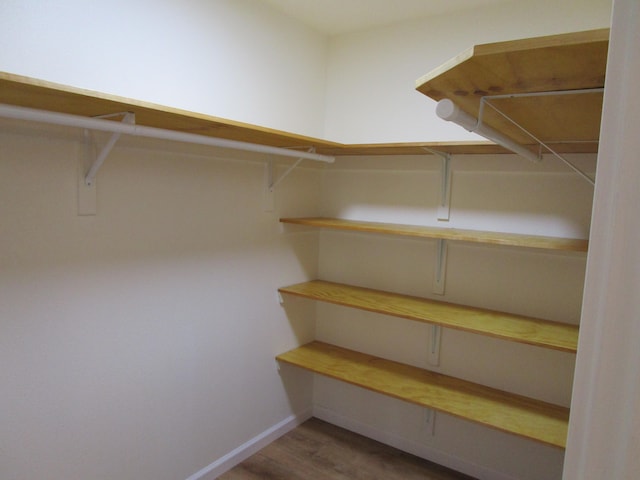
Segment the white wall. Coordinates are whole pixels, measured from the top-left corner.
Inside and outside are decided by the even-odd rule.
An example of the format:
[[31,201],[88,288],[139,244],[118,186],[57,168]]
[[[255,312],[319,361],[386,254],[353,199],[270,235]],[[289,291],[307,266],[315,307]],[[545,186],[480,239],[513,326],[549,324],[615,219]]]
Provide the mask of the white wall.
[[610,23],[611,0],[550,0],[520,1],[516,0],[458,13],[405,22],[386,27],[332,37],[329,54],[325,136],[335,141],[351,143],[464,140],[482,139],[457,126],[441,120],[435,116],[435,102],[415,90],[415,80],[475,44],[607,27]]
[[638,412],[640,401],[640,378],[638,374],[640,329],[640,252],[637,245],[640,234],[640,222],[637,209],[639,202],[640,164],[637,159],[640,146],[637,127],[640,98],[637,88],[640,77],[640,4],[635,0],[615,0],[613,22],[603,108],[603,119],[591,234],[591,243],[588,260],[581,331],[564,480],[594,480],[603,478],[636,479],[640,470],[640,416]]
[[0,126],[0,370],[3,392],[0,396],[0,477],[4,480],[41,479],[184,479],[291,415],[310,410],[311,381],[303,375],[280,379],[274,356],[313,338],[313,310],[303,306],[296,319],[288,319],[275,296],[279,286],[316,277],[318,237],[282,235],[277,217],[318,212],[320,188],[319,171],[299,168],[278,187],[275,212],[263,212],[262,201],[264,163],[219,151],[148,142],[141,146],[132,141],[119,144],[98,174],[98,216],[78,217],[76,198],[77,135],[44,127],[3,122]]
[[[432,287],[436,261],[436,241],[327,231],[320,234],[319,276],[324,279],[578,324],[580,317],[586,254],[547,252],[449,242],[445,296],[434,295]],[[434,367],[427,362],[430,330],[428,325],[331,305],[317,304],[316,339],[421,367],[569,407],[576,355],[445,329],[442,338],[440,366]],[[439,413],[433,436],[425,426],[423,409],[318,376],[315,381],[314,412],[318,416],[483,479],[560,479],[564,452]],[[440,222],[443,226],[586,238],[589,228],[593,187],[549,158],[539,167],[513,156],[488,157],[458,156],[453,158],[453,184],[450,222]],[[433,156],[394,158],[344,158],[324,172],[323,214],[364,220],[436,225],[441,160]],[[574,158],[588,171],[594,171],[594,155]]]
[[33,0],[5,0],[0,3],[0,70],[169,106],[317,137],[322,136],[325,86],[327,38],[273,10],[258,0],[183,0],[179,1],[121,0],[88,3],[82,0],[45,1]]
[[197,0],[152,2],[148,0],[94,2],[89,9],[83,0],[48,2],[32,0],[6,0],[0,3],[0,70],[302,134],[345,142],[440,141],[478,138],[456,126],[442,121],[434,115],[434,102],[414,91],[416,79],[473,44],[609,26],[611,0],[539,0],[535,2],[509,1],[481,9],[400,23],[395,25],[328,38],[255,0]]
[[[98,176],[98,217],[76,217],[77,132],[2,122],[0,145],[0,377],[7,394],[1,396],[0,477],[9,480],[28,478],[185,478],[288,416],[311,406],[311,376],[290,372],[278,378],[273,356],[314,336],[314,316],[319,314],[318,338],[424,365],[425,326],[358,314],[302,301],[288,302],[284,311],[275,302],[276,287],[316,276],[430,296],[434,243],[330,233],[280,232],[276,217],[323,213],[361,219],[433,224],[438,184],[437,161],[430,157],[402,159],[345,159],[322,175],[315,169],[298,169],[280,186],[276,212],[262,212],[263,164],[254,156],[240,156],[138,140],[118,145]],[[443,18],[442,26],[465,34],[444,44],[435,24],[423,20],[333,39],[331,49],[326,125],[323,118],[327,39],[250,0],[185,2],[98,2],[89,9],[80,1],[49,3],[11,0],[0,3],[0,70],[317,136],[349,141],[441,140],[464,137],[435,119],[430,134],[428,100],[412,90],[416,77],[473,43],[607,25],[608,2],[548,3],[554,13],[543,16],[526,2],[511,2],[500,9]],[[480,474],[519,478],[559,478],[562,453],[439,415],[434,436],[426,436],[420,410],[331,382],[315,381],[316,413],[421,454]],[[589,227],[590,186],[548,161],[541,169],[511,157],[455,159],[452,226],[585,237]],[[584,257],[461,245],[450,248],[447,299],[571,322],[579,320]],[[572,356],[448,331],[443,339],[442,371],[568,405],[573,365]]]
[[[11,480],[27,478],[184,479],[291,415],[310,409],[311,380],[303,376],[283,385],[275,369],[274,355],[313,338],[313,310],[292,324],[274,295],[279,285],[316,276],[317,238],[289,238],[280,234],[277,216],[310,214],[319,207],[320,178],[317,170],[298,169],[278,187],[278,209],[267,214],[262,210],[263,158],[243,156],[240,163],[214,159],[235,154],[140,140],[121,140],[98,175],[98,216],[77,217],[76,165],[79,153],[78,132],[4,122],[0,126],[0,225],[0,375],[5,393],[0,398],[0,478]],[[0,70],[113,94],[315,136],[322,135],[327,39],[254,0],[123,1],[105,2],[8,0],[0,3]]]

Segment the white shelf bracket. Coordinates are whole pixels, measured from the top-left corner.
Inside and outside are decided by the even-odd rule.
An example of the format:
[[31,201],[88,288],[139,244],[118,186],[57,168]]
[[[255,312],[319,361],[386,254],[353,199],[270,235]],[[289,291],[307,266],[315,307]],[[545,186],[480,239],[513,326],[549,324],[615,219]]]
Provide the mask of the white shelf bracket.
[[273,183],[274,167],[272,159],[268,159],[265,163],[264,170],[264,177],[265,179],[263,189],[263,211],[268,212],[272,212],[275,208],[275,193],[272,187]]
[[451,188],[452,181],[451,160],[450,155],[448,154],[442,158],[441,189],[441,195],[440,204],[438,208],[438,221],[448,221],[450,218],[450,210]]
[[438,206],[437,215],[438,221],[449,221],[450,217],[450,204],[452,179],[451,160],[451,156],[449,153],[437,151],[427,147],[422,147],[425,151],[441,157],[442,162],[441,171],[441,179],[440,202]]
[[[89,216],[96,215],[97,209],[96,175],[99,169],[106,159],[120,137],[121,133],[117,132],[113,132],[98,154],[96,152],[97,148],[95,142],[92,138],[90,129],[86,128],[83,131],[83,139],[78,164],[78,216]],[[122,123],[131,124],[135,123],[135,115],[129,112],[125,112],[95,117],[103,119],[113,117],[122,117]]]
[[[270,167],[268,182],[268,187],[270,190],[274,190],[276,186],[282,182],[304,159],[304,156],[296,160],[279,178],[274,180],[273,162],[270,159],[269,164],[269,169]],[[307,151],[307,153],[315,153],[315,147],[310,147]]]
[[[279,178],[275,179],[275,170],[274,161],[271,159],[267,160],[265,167],[265,184],[263,200],[263,211],[273,211],[275,207],[275,187],[283,181],[305,158],[300,156]],[[307,151],[307,153],[315,153],[315,147],[310,147]]]
[[443,239],[438,239],[437,243],[436,262],[434,274],[433,289],[433,293],[440,295],[444,295],[445,291],[446,275],[447,249],[448,248],[447,241]]
[[[95,177],[98,171],[121,136],[120,132],[113,132],[93,161],[90,167],[86,173],[84,181],[86,186],[89,187],[93,186],[95,182]],[[131,125],[135,124],[135,114],[131,112],[120,113],[96,117],[97,118],[107,118],[117,116],[122,116],[122,123]]]
[[431,436],[435,436],[436,410],[428,408],[424,409],[424,426],[425,432]]
[[77,168],[77,188],[78,194],[77,198],[78,216],[89,216],[96,215],[97,207],[97,197],[95,183],[91,185],[87,185],[85,181],[86,174],[88,167],[92,160],[93,149],[89,131],[85,129],[83,132],[83,139],[78,157]]
[[428,363],[433,366],[438,366],[440,363],[440,347],[441,343],[442,327],[438,325],[432,325],[430,331],[429,347],[428,356]]

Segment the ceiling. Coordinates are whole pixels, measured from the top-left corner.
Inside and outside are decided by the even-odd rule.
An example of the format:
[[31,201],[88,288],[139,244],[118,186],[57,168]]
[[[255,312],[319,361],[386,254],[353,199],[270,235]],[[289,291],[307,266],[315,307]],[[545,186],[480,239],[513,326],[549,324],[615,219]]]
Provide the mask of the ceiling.
[[324,34],[331,35],[346,33],[389,24],[413,18],[443,14],[459,10],[474,8],[502,2],[506,0],[263,0],[264,2]]

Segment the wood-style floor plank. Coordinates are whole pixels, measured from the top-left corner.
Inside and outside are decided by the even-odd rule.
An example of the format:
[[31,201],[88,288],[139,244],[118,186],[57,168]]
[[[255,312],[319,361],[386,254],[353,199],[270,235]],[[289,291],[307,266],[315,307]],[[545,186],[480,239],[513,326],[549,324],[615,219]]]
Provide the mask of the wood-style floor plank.
[[312,418],[218,478],[222,480],[255,480],[260,479],[299,480],[474,480],[467,476],[349,431],[314,418]]

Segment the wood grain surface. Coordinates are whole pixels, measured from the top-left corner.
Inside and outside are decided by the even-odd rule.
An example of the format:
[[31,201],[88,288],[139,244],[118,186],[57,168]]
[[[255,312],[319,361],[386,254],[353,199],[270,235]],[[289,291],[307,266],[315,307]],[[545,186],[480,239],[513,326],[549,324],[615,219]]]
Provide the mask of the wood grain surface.
[[[488,141],[382,143],[366,144],[344,144],[231,120],[209,115],[70,86],[0,71],[0,103],[89,117],[125,112],[134,112],[139,125],[284,148],[306,150],[313,147],[317,153],[334,156],[371,155],[430,155],[423,147],[453,154],[505,154],[510,152],[502,147]],[[561,151],[567,150],[593,151],[589,144],[578,146],[557,145]]]
[[577,350],[578,326],[495,311],[471,307],[360,287],[319,280],[279,288],[279,292],[344,306],[442,326],[521,343],[573,353]]
[[[477,118],[482,97],[499,95],[600,88],[604,87],[608,48],[609,29],[571,33],[474,46],[417,80],[416,89],[434,100],[449,98],[464,111]],[[595,94],[552,96],[493,100],[491,103],[520,125],[543,141],[593,142],[598,140],[602,103],[602,93]],[[486,108],[483,122],[522,144],[535,144],[531,137],[490,108]]]
[[500,430],[560,448],[565,448],[568,425],[569,410],[563,407],[517,395],[411,366],[315,341],[277,356],[278,361],[292,365],[376,392],[472,421]]
[[281,218],[280,222],[321,228],[396,235],[414,237],[429,238],[518,247],[550,250],[586,252],[588,248],[588,240],[582,239],[541,236],[501,232],[496,232],[424,226],[362,221],[320,217],[308,217],[306,218]]

